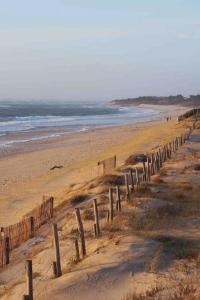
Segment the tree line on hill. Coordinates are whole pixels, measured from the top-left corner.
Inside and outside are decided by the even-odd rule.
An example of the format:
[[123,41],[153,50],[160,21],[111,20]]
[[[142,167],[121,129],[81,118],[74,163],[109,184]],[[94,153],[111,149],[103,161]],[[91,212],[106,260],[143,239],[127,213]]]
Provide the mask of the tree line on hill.
[[133,98],[121,99],[117,99],[110,102],[115,105],[125,106],[138,105],[142,104],[169,105],[191,106],[193,107],[200,106],[200,95],[190,95],[189,97],[185,97],[181,95],[178,95],[174,96],[148,96]]

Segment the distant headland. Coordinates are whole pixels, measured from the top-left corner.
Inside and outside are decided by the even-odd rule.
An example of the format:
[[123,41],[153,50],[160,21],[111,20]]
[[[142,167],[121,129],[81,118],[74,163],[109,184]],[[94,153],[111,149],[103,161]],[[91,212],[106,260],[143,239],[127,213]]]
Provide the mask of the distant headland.
[[181,95],[178,95],[174,96],[146,96],[134,98],[119,99],[113,100],[112,99],[111,104],[115,105],[126,106],[138,105],[142,104],[155,105],[171,105],[190,106],[194,107],[199,106],[200,106],[200,95],[190,95],[189,97],[185,97]]

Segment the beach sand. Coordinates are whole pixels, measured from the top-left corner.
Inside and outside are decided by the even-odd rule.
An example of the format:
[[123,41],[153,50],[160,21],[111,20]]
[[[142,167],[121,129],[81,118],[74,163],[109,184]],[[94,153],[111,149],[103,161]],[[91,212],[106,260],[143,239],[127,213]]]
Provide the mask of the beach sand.
[[[152,176],[150,184],[142,187],[140,191],[135,190],[132,194],[131,202],[122,201],[122,212],[116,213],[113,222],[107,222],[105,213],[108,208],[108,186],[100,183],[102,178],[95,179],[84,184],[88,180],[97,176],[97,161],[116,153],[118,158],[118,164],[123,164],[125,158],[132,153],[154,151],[177,135],[186,133],[186,128],[192,124],[188,122],[177,123],[176,119],[166,122],[165,117],[170,111],[165,111],[159,120],[127,126],[118,126],[93,130],[84,135],[74,134],[66,141],[61,140],[63,144],[58,147],[58,140],[54,148],[49,146],[48,152],[46,149],[23,153],[24,159],[21,166],[31,179],[17,179],[12,196],[9,190],[10,199],[5,207],[6,213],[14,203],[14,195],[18,195],[19,200],[16,204],[16,218],[23,214],[28,207],[41,201],[40,197],[44,192],[51,193],[56,196],[56,204],[66,200],[60,207],[54,210],[54,218],[38,230],[34,238],[28,240],[10,253],[10,264],[0,272],[0,299],[5,300],[21,299],[26,292],[26,280],[24,264],[26,259],[31,259],[33,263],[34,300],[48,299],[73,300],[80,298],[84,300],[97,299],[122,300],[128,292],[135,292],[140,294],[158,292],[168,293],[178,291],[183,287],[188,287],[194,281],[195,287],[199,285],[197,269],[199,260],[199,234],[199,171],[195,171],[194,167],[199,161],[200,124],[197,125],[189,140],[173,154],[171,159],[166,161],[158,174]],[[94,238],[93,228],[94,222],[92,201],[85,201],[79,204],[85,231],[87,254],[78,264],[74,262],[75,255],[74,240],[77,236],[77,224],[74,212],[74,205],[70,203],[68,196],[74,191],[86,191],[97,198],[100,215],[101,236]],[[54,279],[52,275],[52,263],[55,259],[55,251],[52,241],[52,229],[51,222],[55,222],[58,226],[62,271],[62,276]],[[63,169],[51,171],[38,168],[33,158],[38,158],[38,166],[47,158],[52,160],[48,166],[56,162],[62,162],[66,154],[71,156],[69,162],[65,164]],[[13,154],[6,159],[19,161],[19,154]],[[25,162],[29,162],[30,166],[36,166],[32,175]],[[92,148],[88,142],[92,137]],[[97,195],[97,188],[102,195]],[[193,242],[197,240],[198,244]]]
[[[0,158],[0,171],[1,175],[0,180],[0,225],[4,226],[15,223],[26,213],[37,205],[41,203],[43,195],[50,195],[54,196],[56,205],[65,199],[68,191],[74,184],[77,188],[83,183],[102,174],[97,164],[98,161],[117,154],[117,164],[121,165],[126,157],[135,152],[144,152],[151,151],[152,148],[169,140],[178,133],[177,116],[189,109],[172,106],[156,106],[143,105],[141,106],[160,110],[160,114],[156,120],[143,123],[136,123],[127,125],[113,126],[91,129],[87,132],[71,133],[58,137],[44,141],[40,141],[21,144],[18,148],[2,152]],[[59,169],[51,170],[49,169],[56,165],[64,166]],[[169,115],[173,117],[171,121],[167,123],[165,118]]]

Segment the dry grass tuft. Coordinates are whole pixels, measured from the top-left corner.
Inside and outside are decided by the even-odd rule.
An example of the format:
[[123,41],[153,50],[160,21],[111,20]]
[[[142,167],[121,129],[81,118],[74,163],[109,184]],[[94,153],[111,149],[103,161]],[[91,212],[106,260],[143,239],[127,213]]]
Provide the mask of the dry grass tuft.
[[167,204],[166,206],[162,206],[150,208],[148,211],[141,213],[136,212],[129,217],[129,224],[133,231],[141,231],[158,230],[162,228],[169,227],[169,225],[173,223],[175,219],[181,212],[180,208],[178,206]]
[[180,237],[167,235],[160,235],[152,237],[153,239],[162,243],[163,247],[163,251],[171,255],[172,258],[177,259],[193,259],[198,260],[200,251],[200,241],[184,237]]
[[82,215],[84,220],[94,220],[94,215],[93,210],[88,208],[89,209],[86,209],[84,210]]
[[156,295],[164,289],[160,287],[155,287],[151,289],[152,290],[147,291],[143,294],[130,293],[124,298],[121,300],[154,300]]
[[88,197],[88,195],[84,194],[77,194],[73,196],[70,198],[70,203],[74,205],[80,204],[81,203],[87,199]]
[[135,197],[133,198],[138,197],[147,197],[152,196],[152,191],[150,185],[146,184],[141,184],[140,188],[137,191],[137,189],[135,190],[133,196]]
[[[187,285],[177,285],[176,287],[176,291],[170,293],[167,289],[156,287],[142,295],[143,294],[138,295],[134,293],[130,294],[129,294],[124,298],[121,300],[159,300],[163,299],[178,300],[198,300],[200,299],[196,292],[197,292],[197,288],[193,286],[195,285],[189,284],[185,284]],[[163,290],[165,292],[165,296],[163,298],[162,294]]]
[[123,185],[124,183],[124,177],[120,175],[116,175],[112,174],[114,175],[105,175],[99,178],[98,180],[98,184],[103,185],[112,185],[114,186],[119,185]]
[[147,160],[147,156],[144,154],[136,154],[134,155],[130,155],[125,161],[126,164],[129,165],[133,165],[140,162],[146,162]]
[[[109,199],[108,201],[108,195],[103,194],[99,196],[101,197],[98,198],[98,203],[100,203],[100,205],[107,204],[108,204]],[[108,190],[106,189],[107,194],[108,194]]]

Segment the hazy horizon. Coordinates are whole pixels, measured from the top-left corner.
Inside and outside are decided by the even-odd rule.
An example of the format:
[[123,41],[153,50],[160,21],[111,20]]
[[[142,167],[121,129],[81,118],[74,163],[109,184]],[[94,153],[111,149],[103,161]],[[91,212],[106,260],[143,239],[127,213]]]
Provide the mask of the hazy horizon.
[[22,0],[5,2],[1,0],[0,23],[1,27],[0,32],[0,102],[13,101],[41,101],[51,102],[58,101],[108,101],[113,99],[143,96],[163,96],[182,94],[186,96],[199,93],[200,63],[199,57],[200,47],[200,1],[172,0],[167,1],[127,0],[94,1],[90,0],[58,0],[28,1]]

